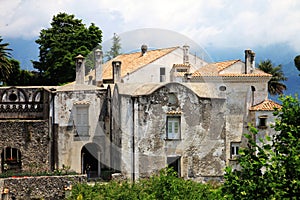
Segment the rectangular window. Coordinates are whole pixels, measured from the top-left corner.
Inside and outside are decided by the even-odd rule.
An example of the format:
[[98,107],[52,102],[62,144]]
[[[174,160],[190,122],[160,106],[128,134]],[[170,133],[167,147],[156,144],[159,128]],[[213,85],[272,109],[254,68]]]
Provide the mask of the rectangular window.
[[87,106],[77,106],[76,109],[76,124],[75,122],[77,134],[80,136],[88,136],[89,134],[89,115],[88,111],[89,107]]
[[180,119],[182,118],[178,117],[167,117],[167,137],[165,138],[170,139],[180,139]]
[[231,145],[231,158],[234,159],[237,157],[239,153],[238,154],[240,146],[240,142],[232,142]]
[[258,128],[263,129],[267,128],[267,116],[265,115],[261,116],[260,115],[258,119],[259,121]]
[[165,82],[166,81],[165,78],[166,80],[165,68],[163,67],[164,68],[160,68],[160,82]]
[[181,170],[181,157],[179,156],[176,156],[172,157],[167,157],[167,162],[168,168],[172,168],[175,172],[177,172],[178,177],[180,177],[181,173],[180,174]]

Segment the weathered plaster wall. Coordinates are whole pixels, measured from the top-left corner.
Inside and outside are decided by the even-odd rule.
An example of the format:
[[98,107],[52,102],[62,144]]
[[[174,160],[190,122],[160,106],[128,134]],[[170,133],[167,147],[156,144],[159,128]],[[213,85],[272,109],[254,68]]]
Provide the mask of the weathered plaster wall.
[[[90,143],[94,143],[99,147],[101,156],[101,162],[109,167],[110,159],[109,136],[109,129],[110,129],[107,102],[107,91],[98,89],[71,90],[61,90],[56,93],[55,102],[55,123],[58,124],[58,151],[59,155],[58,166],[60,169],[63,165],[72,167],[70,168],[78,173],[82,173],[81,151],[84,145]],[[88,106],[88,121],[89,131],[87,135],[78,137],[76,130],[76,106]]]
[[[272,138],[276,135],[277,132],[271,127],[274,125],[275,125],[275,121],[276,117],[273,115],[273,111],[251,111],[250,114],[252,125],[258,129],[258,133],[256,136],[256,141],[257,143],[261,143],[259,139],[264,139],[265,143],[266,141],[266,137],[268,136]],[[259,117],[262,116],[267,116],[266,121],[266,127],[260,127],[259,124]]]
[[22,171],[41,172],[50,170],[50,146],[49,129],[49,125],[47,120],[0,120],[0,136],[1,134],[0,143],[0,148],[2,153],[4,147],[9,147],[16,148],[21,151]]
[[[122,165],[123,172],[132,172],[134,169],[136,178],[141,177],[145,177],[163,168],[167,165],[167,157],[177,156],[181,156],[181,175],[186,178],[192,178],[201,180],[207,176],[222,176],[225,165],[225,101],[222,99],[217,99],[201,98],[184,86],[176,83],[168,85],[159,89],[150,95],[140,96],[132,102],[127,95],[122,97],[121,123],[122,139]],[[181,140],[170,140],[166,139],[166,120],[168,113],[173,111],[177,111],[181,117]],[[170,92],[177,96],[178,100],[177,104],[170,106],[167,99]],[[134,140],[134,155],[133,152],[133,138]]]
[[[243,82],[237,78],[233,78],[232,81],[227,80],[223,83],[226,87],[226,149],[226,160],[229,164],[230,156],[230,148],[231,142],[241,142],[243,139],[243,134],[248,132],[247,128],[249,120],[249,108],[253,105],[261,102],[267,98],[268,94],[266,87],[266,83],[258,80],[249,78],[248,81]],[[255,88],[255,91],[252,91],[252,88]]]

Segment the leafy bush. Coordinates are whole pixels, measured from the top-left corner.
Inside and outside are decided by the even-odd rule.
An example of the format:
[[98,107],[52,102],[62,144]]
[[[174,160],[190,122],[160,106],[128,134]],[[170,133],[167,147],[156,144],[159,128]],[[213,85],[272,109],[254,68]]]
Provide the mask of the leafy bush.
[[211,185],[198,183],[190,180],[185,180],[177,176],[176,172],[170,169],[163,169],[159,175],[154,175],[147,179],[142,179],[134,183],[128,182],[127,181],[119,182],[112,181],[108,183],[104,184],[95,183],[94,187],[87,184],[79,184],[74,186],[72,191],[72,195],[67,199],[83,199],[87,200],[91,199],[96,200],[106,199],[123,200],[134,200],[141,199],[152,200],[156,199],[165,200],[179,200],[208,199],[222,199],[221,194],[221,190],[218,188],[213,188]]
[[[250,130],[251,134],[247,134],[245,135],[248,140],[248,148],[242,149],[238,161],[241,167],[241,171],[234,171],[229,167],[226,168],[225,181],[222,191],[224,196],[228,199],[299,199],[300,193],[300,161],[299,157],[300,153],[300,103],[297,96],[295,97],[287,96],[279,98],[282,100],[282,108],[275,110],[274,115],[277,117],[275,122],[274,129],[278,132],[274,137],[272,141],[272,145],[266,143],[261,139],[262,145],[258,145],[252,137],[258,133],[258,130],[253,127]],[[265,138],[268,140],[271,138]]]

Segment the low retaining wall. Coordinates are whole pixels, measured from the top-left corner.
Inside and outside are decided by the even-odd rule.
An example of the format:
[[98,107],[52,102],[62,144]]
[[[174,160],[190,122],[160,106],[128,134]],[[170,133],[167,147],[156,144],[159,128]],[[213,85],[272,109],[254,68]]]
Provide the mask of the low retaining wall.
[[4,200],[9,199],[34,199],[55,200],[64,199],[66,194],[68,194],[72,188],[72,185],[79,183],[86,183],[87,179],[86,175],[67,175],[63,176],[47,176],[25,177],[18,177],[4,178],[0,179],[0,190],[2,194],[0,199]]

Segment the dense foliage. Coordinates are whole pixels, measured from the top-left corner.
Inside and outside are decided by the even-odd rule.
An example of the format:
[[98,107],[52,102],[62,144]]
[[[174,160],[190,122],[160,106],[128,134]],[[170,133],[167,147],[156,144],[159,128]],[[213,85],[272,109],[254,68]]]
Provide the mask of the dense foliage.
[[8,48],[9,43],[3,43],[3,40],[1,36],[0,37],[0,81],[5,82],[9,77],[10,72],[11,74],[11,64],[10,59],[11,55],[9,51],[12,51],[12,49]]
[[69,15],[65,13],[60,13],[53,17],[50,28],[41,30],[40,35],[36,42],[39,46],[39,61],[33,61],[33,66],[40,71],[42,78],[42,85],[56,85],[61,84],[75,80],[75,57],[80,54],[85,56],[102,42],[102,31],[92,23],[89,27],[85,27],[81,20],[76,19],[74,15]]
[[14,59],[10,59],[11,67],[11,71],[7,79],[4,84],[8,86],[21,86],[38,85],[39,83],[39,74],[35,72],[33,72],[26,70],[21,69],[19,61],[18,61]]
[[248,148],[242,149],[238,161],[241,167],[240,171],[234,171],[229,167],[226,168],[225,181],[223,188],[224,195],[229,199],[297,199],[300,195],[300,126],[300,103],[297,97],[286,96],[288,97],[281,97],[282,103],[282,109],[274,111],[274,115],[277,117],[274,128],[279,133],[272,139],[272,143],[266,142],[271,139],[266,137],[266,140],[261,139],[261,145],[258,145],[252,137],[258,132],[255,128],[251,127],[251,134],[247,134],[246,136],[248,140]]
[[272,77],[268,83],[268,91],[270,95],[278,95],[283,94],[283,91],[287,89],[285,84],[282,82],[287,80],[282,70],[282,65],[274,66],[270,59],[265,61],[261,61],[258,66],[259,69],[263,71],[272,75]]
[[176,173],[170,169],[162,170],[159,175],[155,175],[147,179],[143,179],[135,183],[127,182],[115,182],[113,181],[106,184],[96,184],[93,186],[86,184],[80,184],[73,187],[72,194],[68,199],[100,200],[103,199],[126,200],[146,199],[151,200],[157,199],[164,200],[176,200],[174,199],[183,200],[190,200],[197,199],[201,200],[214,199],[223,199],[220,195],[220,189],[212,187],[214,185],[197,183],[189,180],[185,180],[178,177]]

